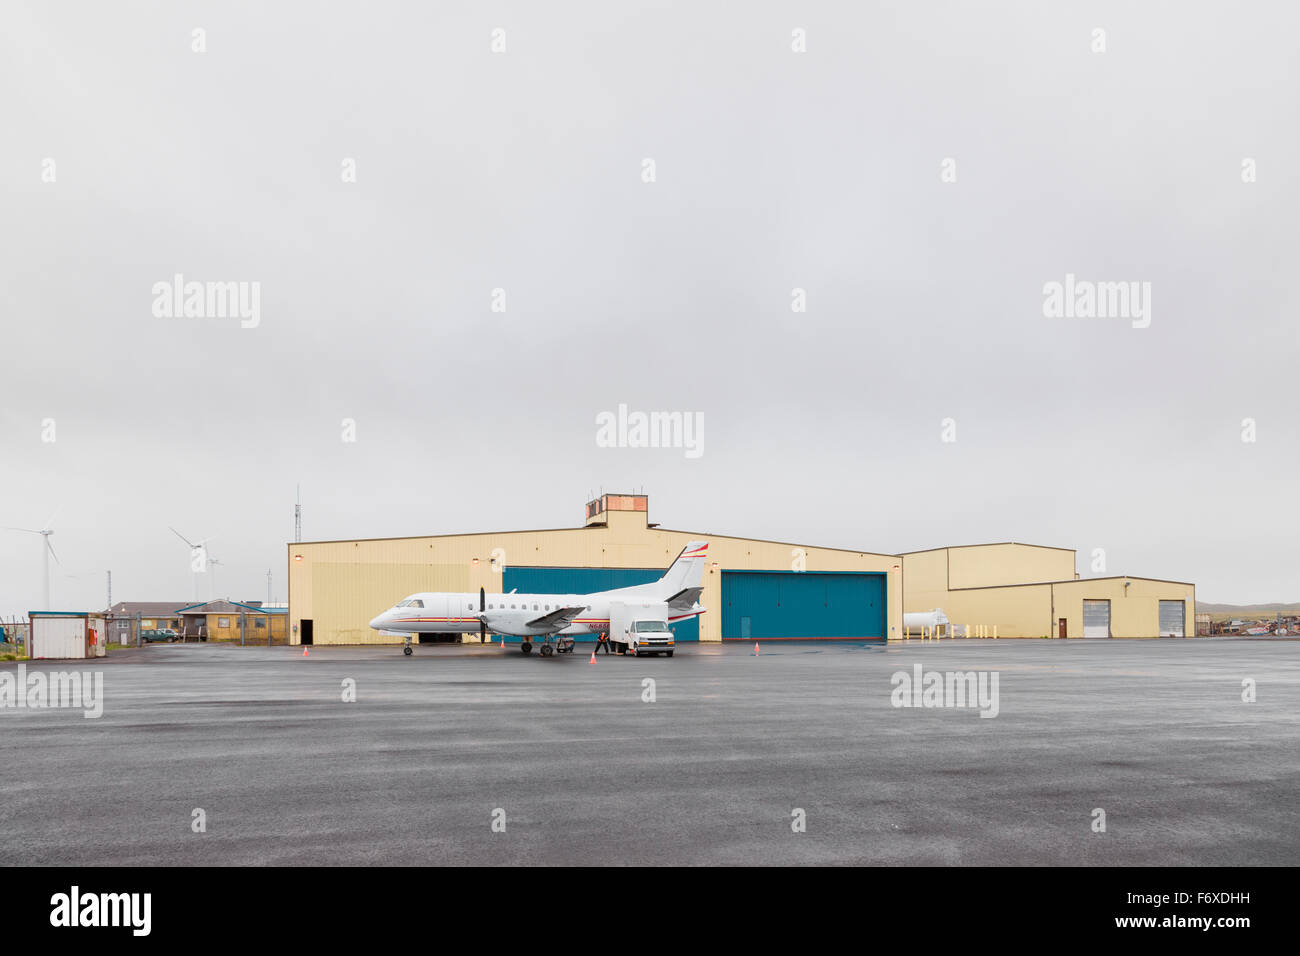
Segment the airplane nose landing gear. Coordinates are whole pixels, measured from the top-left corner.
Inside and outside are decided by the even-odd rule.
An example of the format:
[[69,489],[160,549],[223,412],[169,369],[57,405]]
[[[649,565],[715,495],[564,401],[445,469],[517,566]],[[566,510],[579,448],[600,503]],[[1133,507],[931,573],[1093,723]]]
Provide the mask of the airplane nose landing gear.
[[413,653],[411,646],[408,645],[404,647],[403,652],[405,656],[411,656]]
[[554,648],[549,644],[544,644],[540,649],[541,656],[546,657],[550,657],[554,652]]

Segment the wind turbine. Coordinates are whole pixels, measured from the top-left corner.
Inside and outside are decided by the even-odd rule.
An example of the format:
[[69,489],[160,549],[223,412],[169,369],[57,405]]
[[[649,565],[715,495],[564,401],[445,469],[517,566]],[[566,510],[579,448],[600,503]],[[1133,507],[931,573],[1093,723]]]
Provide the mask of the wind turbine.
[[50,538],[55,530],[48,526],[55,514],[51,514],[40,530],[14,527],[8,527],[7,530],[11,530],[40,535],[43,541],[42,551],[43,555],[43,587],[44,601],[43,610],[52,610],[50,594],[50,572],[49,559],[52,555],[61,568],[61,562],[54,550]]
[[197,542],[191,542],[172,527],[168,526],[176,536],[189,546],[191,557],[191,569],[193,577],[193,600],[195,604],[199,603],[198,590],[198,573],[205,573],[208,560],[206,556],[206,544],[212,537],[205,538]]
[[209,599],[214,600],[216,596],[215,591],[215,570],[217,566],[222,566],[226,563],[214,557],[209,557],[206,563],[212,567],[212,573],[209,582]]

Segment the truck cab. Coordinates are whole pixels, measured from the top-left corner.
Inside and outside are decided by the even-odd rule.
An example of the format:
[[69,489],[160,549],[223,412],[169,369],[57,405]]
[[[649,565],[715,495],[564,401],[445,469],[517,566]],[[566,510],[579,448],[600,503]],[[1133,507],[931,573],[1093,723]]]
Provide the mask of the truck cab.
[[631,653],[636,656],[665,654],[671,658],[675,648],[675,637],[668,621],[668,609],[666,604],[629,604],[621,602],[612,602],[610,613],[610,640],[615,650],[622,654]]

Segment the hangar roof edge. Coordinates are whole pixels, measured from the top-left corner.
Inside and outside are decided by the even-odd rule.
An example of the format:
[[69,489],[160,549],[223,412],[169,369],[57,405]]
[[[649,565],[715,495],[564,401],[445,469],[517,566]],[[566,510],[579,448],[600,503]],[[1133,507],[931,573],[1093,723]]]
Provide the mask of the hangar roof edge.
[[763,539],[732,535],[680,530],[676,529],[660,528],[659,530],[705,538],[724,538],[733,540],[750,541],[767,544],[789,545],[796,547],[812,547],[817,549],[872,556],[897,558],[903,556],[899,553],[885,552],[876,552],[868,550],[827,546],[770,539]]
[[[475,537],[509,534],[540,534],[560,532],[589,533],[605,526],[591,526],[536,529],[520,529],[509,531],[477,532],[467,532],[364,538],[328,539],[286,543],[288,548],[312,545],[415,540],[432,538]],[[701,538],[721,538],[762,543],[807,547],[846,553],[894,558],[901,557],[903,553],[877,552],[867,550],[826,546],[732,535],[680,530],[656,526],[650,530],[695,536]]]
[[1106,575],[1093,577],[1051,580],[1047,581],[1013,583],[977,586],[962,588],[948,588],[952,591],[979,590],[1018,587],[1027,587],[1046,586],[1060,584],[1085,584],[1091,582],[1113,580],[1132,580],[1181,585],[1196,588],[1195,582],[1191,582],[1152,578],[1139,575]]
[[932,548],[901,552],[901,556],[947,550],[952,550],[966,548],[991,547],[1005,545],[1014,545],[1067,552],[1077,554],[1077,549],[1013,541],[1001,541],[969,544],[940,546]]

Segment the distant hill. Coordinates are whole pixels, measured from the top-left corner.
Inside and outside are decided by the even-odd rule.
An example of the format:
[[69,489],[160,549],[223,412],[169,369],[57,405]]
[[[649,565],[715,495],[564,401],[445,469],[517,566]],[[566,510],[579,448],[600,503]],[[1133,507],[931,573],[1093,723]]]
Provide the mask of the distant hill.
[[1271,613],[1295,614],[1300,613],[1300,602],[1292,603],[1274,603],[1239,605],[1201,602],[1197,601],[1197,612],[1204,613],[1228,613],[1241,615],[1248,614]]

